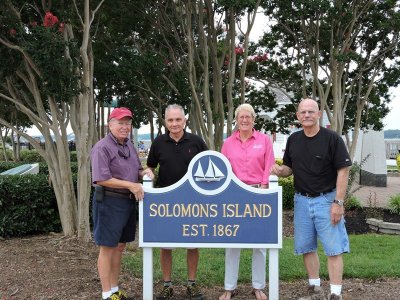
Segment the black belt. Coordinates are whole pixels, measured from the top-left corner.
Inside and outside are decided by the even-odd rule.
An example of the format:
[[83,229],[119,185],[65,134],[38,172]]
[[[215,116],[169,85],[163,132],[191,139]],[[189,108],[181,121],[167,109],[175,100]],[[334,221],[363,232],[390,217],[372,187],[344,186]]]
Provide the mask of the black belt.
[[301,192],[297,191],[295,192],[301,195],[304,196],[311,198],[313,198],[324,195],[325,194],[333,192],[336,189],[331,189],[323,192],[317,193],[313,193]]
[[135,199],[134,195],[130,193],[124,193],[116,192],[105,190],[104,193],[105,196],[117,197],[120,198],[131,199]]
[[259,184],[249,184],[249,186],[257,188],[260,188],[261,186],[260,182]]

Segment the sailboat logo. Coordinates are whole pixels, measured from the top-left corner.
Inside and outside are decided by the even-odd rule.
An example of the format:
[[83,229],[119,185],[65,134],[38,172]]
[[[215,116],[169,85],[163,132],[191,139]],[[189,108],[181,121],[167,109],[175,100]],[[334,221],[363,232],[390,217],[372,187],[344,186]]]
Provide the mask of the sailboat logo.
[[212,161],[210,157],[209,159],[208,167],[205,174],[204,172],[201,164],[199,160],[197,169],[194,175],[195,179],[195,181],[208,181],[206,182],[219,181],[225,178],[225,177],[221,170],[215,165],[213,161]]

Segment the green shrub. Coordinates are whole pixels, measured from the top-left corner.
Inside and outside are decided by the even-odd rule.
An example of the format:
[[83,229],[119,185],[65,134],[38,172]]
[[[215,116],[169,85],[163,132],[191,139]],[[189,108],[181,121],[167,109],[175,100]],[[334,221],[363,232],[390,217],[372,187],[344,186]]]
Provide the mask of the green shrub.
[[400,215],[400,194],[396,194],[396,195],[391,196],[389,200],[389,209],[392,213]]
[[363,159],[362,159],[360,163],[354,161],[349,171],[348,183],[346,191],[345,199],[346,201],[352,197],[355,192],[359,190],[362,186],[357,186],[353,189],[354,184],[360,173],[362,167],[370,157],[370,153]]
[[[8,160],[13,160],[13,154],[11,150],[7,149],[6,148],[6,153]],[[3,154],[3,150],[0,146],[0,161],[5,161],[4,152]]]
[[397,168],[400,172],[400,154],[398,154],[396,158]]
[[37,150],[33,149],[34,150],[22,150],[20,154],[21,161],[27,163],[44,162],[44,160],[39,154]]
[[9,176],[0,176],[0,236],[6,237],[13,236],[19,236],[56,231],[57,232],[61,230],[60,221],[55,195],[52,187],[49,186],[47,175],[27,175],[21,176],[17,175]]
[[345,200],[344,205],[346,210],[355,210],[363,207],[360,201],[356,196],[352,195],[350,197]]
[[283,209],[293,209],[294,205],[294,193],[295,195],[293,176],[290,176],[285,178],[279,178],[278,180],[278,184],[283,187],[282,188],[282,203]]
[[77,152],[75,151],[71,151],[70,154],[70,161],[73,162],[77,162]]
[[0,173],[1,173],[8,170],[19,166],[24,164],[24,162],[0,162]]

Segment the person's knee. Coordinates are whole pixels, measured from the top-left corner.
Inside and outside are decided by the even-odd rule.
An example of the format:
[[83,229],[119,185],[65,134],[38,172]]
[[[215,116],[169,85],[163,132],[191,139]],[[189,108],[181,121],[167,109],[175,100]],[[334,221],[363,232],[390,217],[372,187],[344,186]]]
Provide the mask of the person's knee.
[[126,245],[125,243],[119,243],[117,247],[116,246],[116,250],[122,253],[125,249]]

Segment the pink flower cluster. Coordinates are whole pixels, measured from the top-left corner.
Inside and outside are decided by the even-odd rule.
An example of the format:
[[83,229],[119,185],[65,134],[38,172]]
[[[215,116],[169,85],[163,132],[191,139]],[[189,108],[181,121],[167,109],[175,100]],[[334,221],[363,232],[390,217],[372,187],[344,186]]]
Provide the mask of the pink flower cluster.
[[46,14],[44,18],[44,21],[43,26],[46,27],[51,27],[55,25],[55,24],[59,22],[59,21],[56,15],[55,17],[51,12],[46,12]]
[[[52,27],[59,22],[58,17],[54,15],[50,12],[47,12],[45,16],[43,26],[46,27]],[[63,32],[65,25],[62,21],[59,25],[58,31],[61,32]]]
[[242,55],[244,53],[244,49],[242,47],[238,46],[236,48],[235,46],[235,51],[236,55]]
[[260,55],[256,55],[250,58],[251,61],[258,62],[262,62],[267,60],[268,58],[268,54],[264,53],[266,54]]

